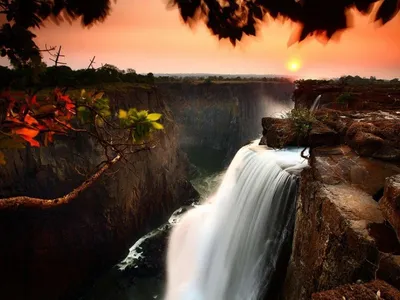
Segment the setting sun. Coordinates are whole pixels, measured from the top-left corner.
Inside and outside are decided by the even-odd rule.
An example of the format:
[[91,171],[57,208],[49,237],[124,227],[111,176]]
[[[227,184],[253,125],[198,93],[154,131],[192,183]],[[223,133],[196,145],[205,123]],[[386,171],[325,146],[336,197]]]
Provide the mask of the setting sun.
[[290,59],[287,64],[287,69],[292,72],[295,72],[299,70],[301,66],[301,64],[299,60],[297,59]]

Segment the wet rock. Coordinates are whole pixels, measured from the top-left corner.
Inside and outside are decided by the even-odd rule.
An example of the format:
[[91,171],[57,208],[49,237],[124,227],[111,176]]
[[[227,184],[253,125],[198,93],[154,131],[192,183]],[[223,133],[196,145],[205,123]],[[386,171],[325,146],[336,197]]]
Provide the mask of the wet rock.
[[376,280],[363,284],[350,284],[341,286],[334,289],[318,293],[313,294],[311,299],[315,300],[377,300],[377,299],[394,300],[400,299],[400,291],[395,288],[387,283],[381,280]]
[[400,237],[400,174],[395,176],[389,177],[386,180],[384,194],[383,198],[379,201],[379,205],[385,217],[394,228],[398,237]]

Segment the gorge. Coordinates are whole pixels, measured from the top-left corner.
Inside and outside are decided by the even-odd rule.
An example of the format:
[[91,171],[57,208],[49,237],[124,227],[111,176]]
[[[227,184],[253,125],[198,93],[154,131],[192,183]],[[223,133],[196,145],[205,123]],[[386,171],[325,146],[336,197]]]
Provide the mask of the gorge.
[[[224,209],[215,209],[207,242],[195,235],[191,236],[196,250],[204,246],[203,258],[211,268],[197,275],[195,282],[207,287],[191,289],[208,292],[199,299],[261,299],[344,299],[375,299],[378,291],[382,299],[399,299],[400,276],[398,211],[400,162],[400,91],[395,84],[374,83],[368,86],[355,86],[326,81],[299,81],[296,87],[290,82],[261,82],[160,83],[157,88],[143,85],[114,85],[105,92],[117,102],[116,108],[131,105],[163,113],[164,133],[159,133],[157,148],[130,156],[131,164],[121,163],[71,205],[42,210],[23,208],[11,211],[0,211],[0,229],[5,242],[0,245],[2,290],[11,299],[99,299],[138,300],[160,298],[164,291],[167,244],[171,230],[179,220],[186,223],[186,215],[197,218],[220,202]],[[54,197],[77,185],[83,178],[74,168],[90,169],[101,161],[101,156],[90,139],[72,140],[62,139],[48,148],[11,151],[6,156],[15,164],[0,171],[2,197],[22,194],[45,197]],[[299,153],[306,147],[310,148],[307,167],[299,174],[298,169],[293,170],[299,177],[296,210],[294,199],[285,206],[285,195],[278,192],[284,188],[273,189],[273,178],[298,161]],[[160,226],[154,233],[139,241],[124,260],[129,248],[141,236]],[[299,119],[306,128],[306,135],[300,135],[293,127]],[[299,147],[292,156],[285,156],[285,151],[272,148]],[[223,273],[220,258],[229,259],[230,272]],[[287,118],[279,116],[294,107],[300,114]],[[254,277],[242,274],[252,274],[256,261],[261,263],[258,275]],[[320,94],[318,107],[312,115],[307,112]],[[284,239],[285,243],[264,243],[272,237]],[[83,158],[74,154],[74,147],[85,149]],[[244,145],[259,137],[261,146],[250,144],[239,150]],[[195,223],[194,228],[201,233],[208,226]],[[239,185],[232,184],[236,167]],[[226,174],[225,169],[238,151]],[[103,272],[118,262],[122,261],[108,272]],[[177,239],[184,250],[184,241]],[[273,289],[267,289],[270,279]],[[187,259],[196,260],[194,254]]]

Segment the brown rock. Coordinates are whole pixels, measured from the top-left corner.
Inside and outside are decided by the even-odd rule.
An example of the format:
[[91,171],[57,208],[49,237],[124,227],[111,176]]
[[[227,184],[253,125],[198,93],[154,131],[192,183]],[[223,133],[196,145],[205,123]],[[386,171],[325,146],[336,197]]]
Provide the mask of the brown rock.
[[365,284],[350,284],[341,286],[334,289],[318,293],[313,294],[311,299],[314,300],[374,300],[380,299],[389,300],[396,300],[400,299],[400,291],[395,288],[387,283],[381,280],[375,280]]
[[379,201],[379,205],[385,217],[394,228],[398,237],[400,237],[400,175],[398,175],[387,178],[385,185],[384,195],[382,199]]
[[318,121],[319,122],[314,123],[308,137],[308,143],[311,147],[326,146],[331,146],[338,145],[340,140],[337,132],[326,125],[322,122]]
[[273,118],[267,117],[262,119],[263,134],[263,138],[260,144],[263,145],[267,145],[273,148],[281,148],[285,146],[294,146],[300,144],[304,144],[304,142],[297,139],[293,129],[292,130],[292,125],[289,119],[279,118]]
[[382,147],[384,142],[383,139],[373,134],[378,131],[377,127],[373,123],[359,122],[353,122],[351,126],[347,129],[346,138],[347,144],[351,146],[359,154],[365,156],[371,156],[376,152]]
[[400,289],[400,257],[399,255],[395,255],[384,253],[381,254],[381,259],[379,264],[379,268],[377,272],[377,277],[382,279],[392,285],[398,289]]
[[329,147],[316,148],[312,151],[311,168],[303,171],[300,186],[300,197],[298,201],[292,254],[289,264],[284,290],[284,299],[291,300],[308,300],[313,293],[334,288],[341,285],[355,282],[359,280],[368,281],[375,279],[378,269],[383,274],[395,269],[394,265],[380,268],[383,252],[399,252],[400,247],[395,238],[395,234],[392,228],[386,225],[384,217],[377,203],[372,197],[383,185],[386,176],[400,171],[396,165],[358,156],[348,147],[342,146],[333,148]]

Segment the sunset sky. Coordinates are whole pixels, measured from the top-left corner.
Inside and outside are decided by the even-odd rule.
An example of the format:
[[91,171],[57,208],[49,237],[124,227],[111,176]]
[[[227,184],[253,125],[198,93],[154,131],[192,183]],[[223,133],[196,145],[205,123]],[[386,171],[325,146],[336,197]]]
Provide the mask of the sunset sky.
[[122,69],[133,68],[139,73],[207,73],[230,74],[294,74],[288,69],[293,63],[297,64],[295,75],[307,77],[331,77],[349,74],[385,78],[400,77],[400,17],[398,16],[385,26],[378,28],[377,24],[370,23],[370,17],[355,16],[354,27],[342,34],[339,41],[332,41],[324,45],[315,40],[311,40],[288,47],[287,43],[294,26],[288,23],[282,24],[271,20],[264,26],[260,35],[256,38],[247,38],[234,49],[228,42],[221,42],[209,33],[203,24],[193,30],[182,24],[178,11],[166,9],[165,0],[119,0],[113,7],[113,12],[105,22],[88,29],[83,29],[78,22],[71,25],[64,23],[60,26],[49,24],[44,28],[36,32],[38,36],[37,42],[42,48],[45,44],[54,46],[62,45],[66,63],[73,68],[85,68],[89,63],[90,58],[96,55],[96,68],[106,63],[112,64]]

